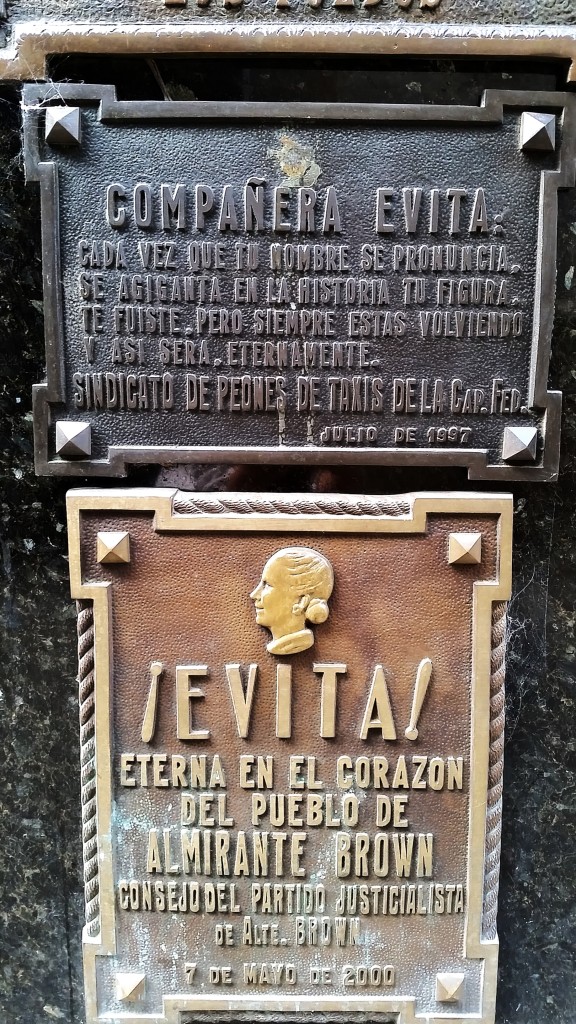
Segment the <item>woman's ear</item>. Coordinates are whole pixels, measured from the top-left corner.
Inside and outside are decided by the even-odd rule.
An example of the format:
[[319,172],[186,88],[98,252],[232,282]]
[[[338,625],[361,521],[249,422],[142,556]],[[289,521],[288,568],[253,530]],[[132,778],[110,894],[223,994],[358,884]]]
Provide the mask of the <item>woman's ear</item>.
[[304,595],[292,606],[292,614],[304,613],[310,602],[310,595]]

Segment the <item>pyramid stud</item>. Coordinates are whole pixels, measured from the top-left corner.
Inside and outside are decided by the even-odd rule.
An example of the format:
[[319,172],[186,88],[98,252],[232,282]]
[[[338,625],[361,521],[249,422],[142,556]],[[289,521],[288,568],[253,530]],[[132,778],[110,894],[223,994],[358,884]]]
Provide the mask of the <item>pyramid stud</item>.
[[450,565],[461,565],[480,564],[482,559],[482,533],[451,533],[449,536],[448,561]]
[[56,106],[46,108],[45,133],[45,141],[51,145],[64,146],[79,145],[81,140],[81,116],[79,107]]
[[87,423],[76,421],[56,421],[55,441],[56,453],[63,458],[84,458],[91,456],[91,426]]
[[145,987],[145,973],[118,973],[115,975],[116,987],[116,997],[118,1001],[127,1002],[135,1002],[143,998]]
[[554,114],[528,112],[524,111],[521,116],[520,137],[520,145],[522,150],[545,151],[554,151],[556,147],[556,118]]
[[533,427],[506,427],[503,434],[502,457],[504,461],[513,462],[532,462],[536,459],[537,441],[538,436],[537,429]]
[[460,1002],[463,998],[465,975],[462,973],[436,973],[436,987],[435,998],[437,1002],[445,1002],[449,1003]]
[[97,562],[107,564],[126,564],[130,562],[131,558],[129,533],[124,531],[115,531],[111,532],[99,532],[97,535]]

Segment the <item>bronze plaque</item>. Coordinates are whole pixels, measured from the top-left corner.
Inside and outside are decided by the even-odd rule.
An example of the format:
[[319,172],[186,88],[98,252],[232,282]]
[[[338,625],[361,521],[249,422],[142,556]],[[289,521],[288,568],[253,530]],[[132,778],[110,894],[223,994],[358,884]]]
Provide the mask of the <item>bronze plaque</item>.
[[128,463],[190,461],[423,464],[467,466],[471,478],[549,480],[557,475],[560,395],[546,390],[554,303],[557,188],[574,183],[574,99],[566,94],[487,92],[480,107],[291,103],[117,102],[111,87],[25,87],[27,174],[41,181],[48,379],[35,393],[36,462],[39,473],[123,476]]
[[392,498],[337,496],[195,495],[165,490],[74,491],[68,496],[72,595],[78,599],[86,923],[84,940],[87,1020],[132,1024],[248,1018],[259,1010],[278,1020],[389,1019],[405,1024],[494,1020],[497,956],[496,920],[502,781],[505,606],[510,584],[512,504],[510,495],[421,494]]

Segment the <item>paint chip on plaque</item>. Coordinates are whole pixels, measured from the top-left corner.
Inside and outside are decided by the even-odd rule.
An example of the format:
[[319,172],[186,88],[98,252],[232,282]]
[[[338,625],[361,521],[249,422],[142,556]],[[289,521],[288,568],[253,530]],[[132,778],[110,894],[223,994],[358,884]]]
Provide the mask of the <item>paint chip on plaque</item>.
[[554,114],[535,112],[523,112],[521,119],[521,146],[522,150],[554,151],[556,144],[556,119]]
[[125,564],[130,562],[130,537],[127,531],[113,531],[111,532],[99,532],[97,535],[97,560],[100,563],[111,564]]
[[436,1002],[460,1002],[463,996],[465,975],[462,973],[438,973],[436,976]]
[[137,972],[139,973],[116,973],[116,997],[118,1001],[127,1002],[135,1002],[140,1000],[144,996],[145,982],[145,973]]
[[79,145],[81,140],[81,119],[79,107],[58,106],[46,108],[45,135],[46,142],[51,145],[65,146],[72,145]]
[[89,423],[74,421],[57,421],[55,444],[57,454],[61,457],[68,458],[87,457],[91,456],[91,427]]
[[504,432],[503,439],[502,456],[505,461],[514,462],[527,462],[534,461],[536,457],[537,441],[538,436],[536,428],[530,427],[507,427]]
[[449,545],[448,560],[451,565],[480,564],[482,557],[482,533],[451,533],[449,536]]

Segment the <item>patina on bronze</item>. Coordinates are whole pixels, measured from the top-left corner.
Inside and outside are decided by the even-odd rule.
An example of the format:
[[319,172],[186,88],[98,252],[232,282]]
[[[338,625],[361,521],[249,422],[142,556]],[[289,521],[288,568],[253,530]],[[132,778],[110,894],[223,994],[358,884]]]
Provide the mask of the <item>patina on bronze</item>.
[[178,1023],[179,1015],[232,1013],[236,1020],[257,1011],[310,1019],[330,1013],[396,1013],[401,1024],[438,1024],[448,1016],[490,1024],[494,1019],[497,954],[496,924],[502,775],[505,600],[509,597],[512,505],[509,495],[421,494],[390,498],[341,496],[203,495],[161,490],[73,491],[68,497],[72,595],[79,600],[80,691],[86,910],[84,945],[87,1021]]
[[560,395],[546,390],[554,291],[557,188],[574,182],[574,99],[564,94],[487,93],[480,108],[354,104],[118,103],[109,87],[26,87],[27,166],[42,188],[48,379],[35,394],[36,458],[39,473],[123,475],[128,463],[208,460],[464,465],[473,478],[550,479],[557,473]]

